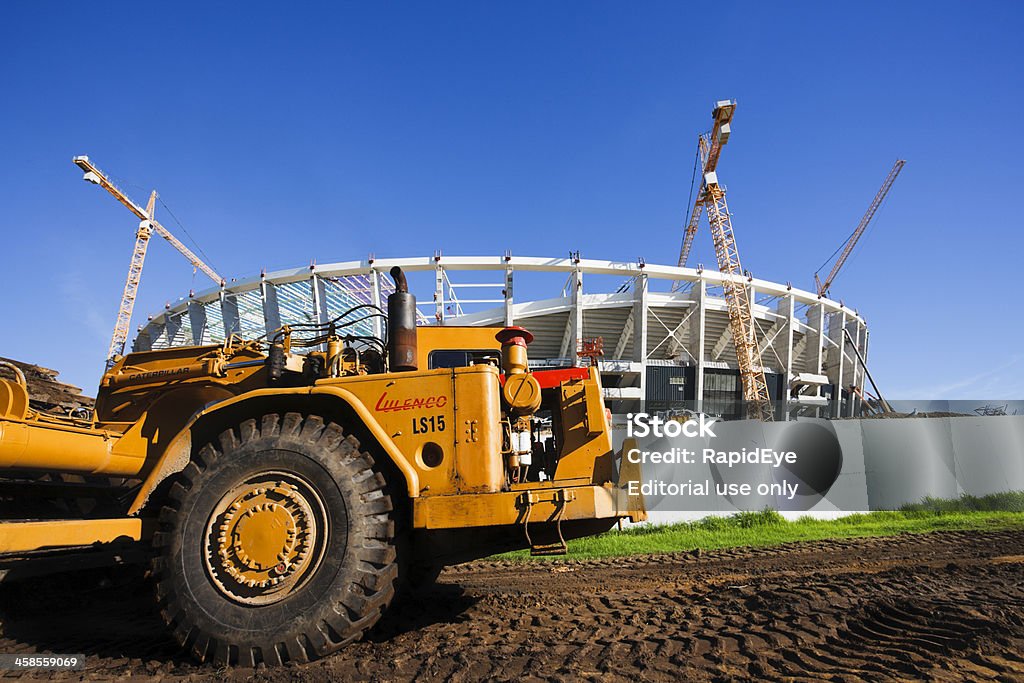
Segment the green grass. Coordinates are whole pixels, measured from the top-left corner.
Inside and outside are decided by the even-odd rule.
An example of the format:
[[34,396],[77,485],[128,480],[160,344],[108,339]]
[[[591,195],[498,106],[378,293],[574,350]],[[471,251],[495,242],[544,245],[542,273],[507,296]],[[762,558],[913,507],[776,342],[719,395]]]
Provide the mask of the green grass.
[[[588,559],[749,546],[770,546],[796,541],[895,535],[906,533],[923,533],[942,530],[996,530],[1010,528],[1024,528],[1024,491],[982,497],[966,496],[950,500],[928,498],[895,511],[880,511],[846,516],[835,520],[821,520],[805,517],[789,522],[776,511],[742,512],[728,517],[714,516],[684,523],[636,526],[570,542],[568,555],[562,559]],[[502,559],[533,560],[526,551],[503,554]]]
[[957,499],[942,499],[927,497],[920,502],[903,506],[901,510],[909,512],[930,512],[937,513],[960,512],[1024,512],[1024,490],[1011,492],[999,493],[978,497],[965,494]]

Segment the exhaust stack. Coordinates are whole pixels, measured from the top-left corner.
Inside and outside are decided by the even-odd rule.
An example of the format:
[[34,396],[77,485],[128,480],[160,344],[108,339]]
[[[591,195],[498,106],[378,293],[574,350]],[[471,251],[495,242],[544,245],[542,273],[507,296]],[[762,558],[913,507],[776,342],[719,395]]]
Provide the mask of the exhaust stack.
[[417,360],[416,299],[408,290],[407,280],[400,267],[395,266],[389,271],[395,282],[396,291],[388,296],[387,306],[388,310],[387,328],[388,332],[388,353],[389,371],[394,372],[414,371],[418,369]]

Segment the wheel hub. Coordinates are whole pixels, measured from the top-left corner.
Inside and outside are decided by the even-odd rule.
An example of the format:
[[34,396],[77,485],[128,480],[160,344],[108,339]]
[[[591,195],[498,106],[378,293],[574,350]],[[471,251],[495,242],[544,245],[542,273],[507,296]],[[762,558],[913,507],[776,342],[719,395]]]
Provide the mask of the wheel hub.
[[319,499],[310,487],[303,482],[279,476],[247,480],[224,496],[212,515],[208,530],[207,565],[215,585],[234,599],[248,604],[265,604],[282,599],[293,590],[319,559],[314,551],[323,545],[325,518]]

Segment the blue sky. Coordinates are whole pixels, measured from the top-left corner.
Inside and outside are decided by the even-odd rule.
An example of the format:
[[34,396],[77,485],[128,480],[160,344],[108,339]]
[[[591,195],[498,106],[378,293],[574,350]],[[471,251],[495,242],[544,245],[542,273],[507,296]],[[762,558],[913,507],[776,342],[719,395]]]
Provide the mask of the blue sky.
[[[137,222],[107,195],[82,181],[70,157],[87,153],[143,202],[154,186],[222,274],[239,278],[278,268],[378,256],[481,254],[561,255],[578,248],[585,257],[674,263],[685,218],[696,134],[707,126],[715,99],[738,100],[732,139],[720,163],[745,267],[759,277],[811,289],[813,271],[847,237],[897,156],[909,160],[888,201],[832,291],[867,318],[872,331],[871,366],[885,392],[905,398],[1020,398],[1024,373],[1019,275],[1024,102],[1022,87],[1024,7],[1021,3],[472,3],[353,3],[349,4],[23,3],[5,5],[0,23],[0,128],[3,132],[1,354],[61,369],[63,378],[94,391],[116,313]],[[206,282],[162,241],[153,241],[136,310],[137,320]],[[691,263],[715,261],[706,230],[699,235]]]

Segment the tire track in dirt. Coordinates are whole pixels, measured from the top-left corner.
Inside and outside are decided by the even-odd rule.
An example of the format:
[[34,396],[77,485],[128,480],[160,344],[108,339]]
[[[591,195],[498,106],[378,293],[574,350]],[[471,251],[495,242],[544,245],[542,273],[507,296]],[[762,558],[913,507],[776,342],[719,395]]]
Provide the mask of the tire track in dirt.
[[53,677],[113,678],[133,675],[172,680],[329,680],[493,679],[710,680],[905,680],[1024,679],[1024,531],[992,532],[947,532],[884,538],[795,543],[782,546],[590,561],[558,561],[532,565],[488,560],[446,570],[438,585],[387,616],[364,640],[323,661],[279,671],[215,670],[194,665],[163,633],[145,583],[134,573],[54,577],[0,588],[0,652],[83,651],[88,654],[88,670]]

